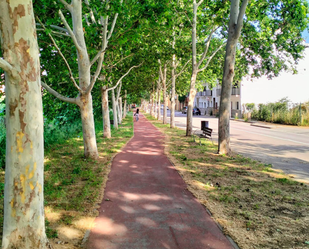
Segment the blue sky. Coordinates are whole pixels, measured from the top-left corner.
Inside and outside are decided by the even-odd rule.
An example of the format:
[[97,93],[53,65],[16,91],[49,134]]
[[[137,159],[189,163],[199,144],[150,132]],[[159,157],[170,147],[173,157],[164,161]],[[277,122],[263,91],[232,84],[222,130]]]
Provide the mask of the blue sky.
[[309,35],[308,31],[304,31],[306,32],[303,32],[303,36],[307,44],[308,42],[309,44]]
[[[309,35],[308,30],[303,33],[303,34],[304,39],[305,37],[306,43],[309,43]],[[309,0],[306,1],[309,3]]]

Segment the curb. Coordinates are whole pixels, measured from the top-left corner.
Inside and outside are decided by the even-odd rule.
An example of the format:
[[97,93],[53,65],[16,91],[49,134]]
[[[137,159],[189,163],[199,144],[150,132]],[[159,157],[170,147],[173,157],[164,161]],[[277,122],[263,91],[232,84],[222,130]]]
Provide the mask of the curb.
[[258,122],[250,121],[247,122],[242,119],[230,119],[230,120],[239,122],[250,123],[251,127],[252,126],[263,128],[272,129],[273,127],[261,124],[255,124]]
[[257,124],[251,123],[251,126],[260,127],[261,128],[272,129],[272,127],[264,125]]

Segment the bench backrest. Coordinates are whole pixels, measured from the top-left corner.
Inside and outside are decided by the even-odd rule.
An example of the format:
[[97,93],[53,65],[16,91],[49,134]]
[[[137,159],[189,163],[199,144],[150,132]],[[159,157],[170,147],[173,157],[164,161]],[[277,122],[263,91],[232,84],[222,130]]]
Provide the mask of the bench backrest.
[[212,131],[212,129],[207,127],[204,127],[203,130],[203,134],[207,136],[211,137]]

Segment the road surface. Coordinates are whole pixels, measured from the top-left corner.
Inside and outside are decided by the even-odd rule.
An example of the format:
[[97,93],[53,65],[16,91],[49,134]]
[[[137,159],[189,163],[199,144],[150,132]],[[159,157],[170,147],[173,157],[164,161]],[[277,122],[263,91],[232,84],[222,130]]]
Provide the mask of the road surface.
[[[281,169],[287,174],[292,176],[296,179],[309,184],[309,127],[300,127],[280,125],[268,125],[254,126],[260,124],[260,123],[253,125],[250,123],[231,120],[230,125],[231,147],[233,151],[243,155],[267,164],[272,164],[274,169]],[[210,116],[193,116],[193,125],[194,129],[201,129],[201,120],[205,120],[209,122],[209,128],[213,128],[213,140],[217,142],[218,136],[218,119]],[[176,126],[185,129],[186,127],[186,114],[182,114],[181,112],[176,112]]]

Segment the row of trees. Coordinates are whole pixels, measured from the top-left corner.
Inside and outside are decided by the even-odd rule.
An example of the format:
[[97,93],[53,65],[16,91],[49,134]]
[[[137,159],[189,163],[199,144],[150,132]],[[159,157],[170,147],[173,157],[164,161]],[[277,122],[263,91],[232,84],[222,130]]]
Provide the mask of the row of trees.
[[[249,65],[253,68],[252,76],[259,76],[265,74],[270,77],[277,76],[280,71],[292,67],[294,62],[301,58],[301,54],[304,49],[301,33],[308,25],[308,6],[306,0],[282,1],[271,0],[253,1],[243,0],[221,1],[199,0],[160,1],[150,0],[146,1],[122,0],[111,2],[107,0],[102,1],[72,0],[70,4],[64,0],[56,2],[44,1],[18,0],[11,2],[0,0],[1,53],[0,58],[0,66],[5,72],[6,118],[7,125],[5,186],[3,248],[50,248],[45,233],[43,199],[43,161],[44,157],[43,136],[43,116],[50,118],[72,109],[75,114],[78,106],[83,127],[84,151],[85,157],[98,158],[94,125],[93,108],[100,108],[103,112],[103,128],[105,137],[110,137],[108,93],[112,100],[115,127],[122,120],[122,99],[137,102],[142,98],[154,101],[156,95],[160,103],[161,89],[163,93],[164,113],[162,121],[166,123],[166,103],[169,94],[172,100],[171,119],[171,127],[175,126],[174,122],[175,94],[183,94],[189,92],[189,101],[187,121],[187,136],[192,134],[192,110],[199,79],[203,79],[214,83],[220,80],[222,84],[219,121],[219,153],[229,154],[229,116],[230,94],[234,76],[238,79],[249,73]],[[44,112],[42,106],[42,85],[43,89]]]

